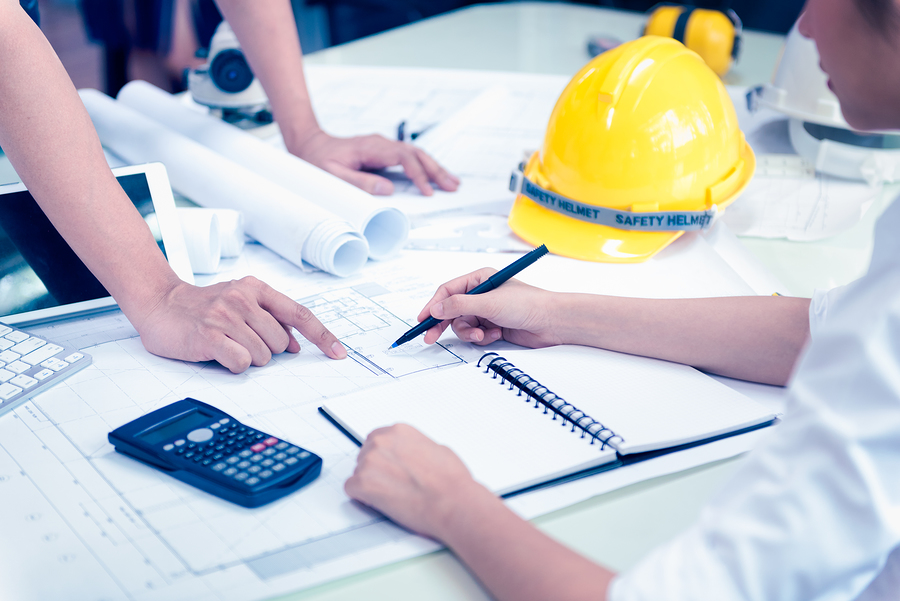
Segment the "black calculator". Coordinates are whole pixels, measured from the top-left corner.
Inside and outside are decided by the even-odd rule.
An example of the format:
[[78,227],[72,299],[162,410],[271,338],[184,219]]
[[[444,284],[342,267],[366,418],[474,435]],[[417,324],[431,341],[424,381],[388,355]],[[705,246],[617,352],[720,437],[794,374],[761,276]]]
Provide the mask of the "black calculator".
[[134,420],[109,433],[108,439],[118,452],[128,455],[200,489],[245,507],[258,507],[293,492],[314,480],[321,472],[322,458],[307,450],[243,424],[219,409],[192,398],[185,398]]

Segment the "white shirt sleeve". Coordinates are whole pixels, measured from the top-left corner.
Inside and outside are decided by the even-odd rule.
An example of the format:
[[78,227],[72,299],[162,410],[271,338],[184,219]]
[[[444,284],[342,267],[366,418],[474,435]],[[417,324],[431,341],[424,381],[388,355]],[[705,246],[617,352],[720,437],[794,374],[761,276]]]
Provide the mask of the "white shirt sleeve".
[[811,301],[809,310],[810,330],[811,337],[815,337],[816,333],[821,325],[826,320],[829,308],[835,304],[838,298],[842,296],[848,286],[842,286],[827,290],[815,289]]
[[876,236],[875,254],[868,275],[831,297],[822,313],[828,318],[814,325],[814,336],[792,380],[784,422],[750,456],[732,480],[714,497],[691,528],[615,579],[609,591],[611,601],[661,600],[830,601],[855,599],[889,562],[900,561],[900,554],[889,555],[900,543],[900,202],[882,216]]

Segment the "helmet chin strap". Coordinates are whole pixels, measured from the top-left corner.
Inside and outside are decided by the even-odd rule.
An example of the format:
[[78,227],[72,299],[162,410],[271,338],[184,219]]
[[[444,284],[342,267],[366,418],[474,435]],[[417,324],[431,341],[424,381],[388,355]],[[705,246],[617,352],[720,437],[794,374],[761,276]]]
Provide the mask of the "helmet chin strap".
[[714,204],[710,209],[699,211],[675,211],[635,212],[615,209],[582,203],[543,188],[526,177],[521,166],[512,173],[510,184],[510,191],[520,194],[546,208],[566,216],[590,223],[625,230],[652,232],[653,231],[688,231],[707,230],[712,226],[718,214],[718,207]]

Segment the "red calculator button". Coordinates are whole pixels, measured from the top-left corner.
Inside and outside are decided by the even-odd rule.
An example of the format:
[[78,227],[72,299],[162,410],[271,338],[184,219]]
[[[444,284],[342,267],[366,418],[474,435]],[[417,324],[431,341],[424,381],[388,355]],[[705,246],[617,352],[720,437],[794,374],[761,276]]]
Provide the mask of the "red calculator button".
[[261,451],[266,448],[264,444],[260,443],[257,444],[252,446],[251,450],[257,453]]
[[262,442],[267,446],[272,446],[281,441],[275,437],[271,437],[267,439]]

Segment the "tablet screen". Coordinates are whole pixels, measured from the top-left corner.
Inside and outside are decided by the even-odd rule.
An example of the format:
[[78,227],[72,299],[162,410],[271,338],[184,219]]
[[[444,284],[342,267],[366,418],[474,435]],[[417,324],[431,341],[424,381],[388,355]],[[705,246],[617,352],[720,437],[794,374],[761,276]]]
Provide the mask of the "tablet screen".
[[[57,232],[27,190],[0,194],[0,317],[108,297],[108,293]],[[146,175],[142,173],[117,176],[121,186],[150,227],[160,249],[165,252]]]

